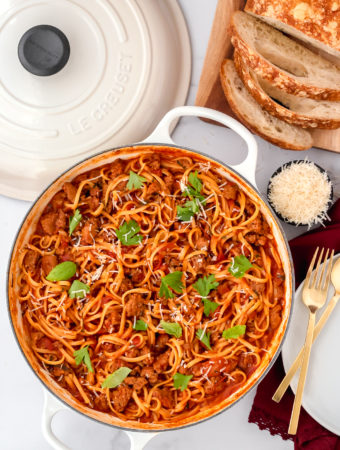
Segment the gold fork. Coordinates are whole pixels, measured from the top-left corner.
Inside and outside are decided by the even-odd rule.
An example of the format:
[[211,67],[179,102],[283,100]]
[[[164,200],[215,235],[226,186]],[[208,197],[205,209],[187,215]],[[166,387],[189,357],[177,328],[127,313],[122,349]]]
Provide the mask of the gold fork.
[[[331,280],[335,288],[336,293],[329,302],[327,306],[319,320],[314,329],[313,338],[313,343],[323,328],[334,309],[340,299],[340,257],[336,262],[333,267],[333,262],[334,250],[333,250],[330,257],[329,262],[328,271],[332,270],[331,271]],[[303,357],[304,346],[302,346],[301,350],[286,375],[273,395],[272,400],[276,402],[280,402],[282,398],[290,384],[295,374],[301,365]]]
[[314,254],[307,273],[302,293],[302,300],[303,302],[309,310],[309,319],[304,347],[302,365],[291,417],[288,432],[290,434],[295,435],[297,431],[304,387],[307,373],[315,323],[315,319],[316,311],[323,306],[326,300],[330,279],[331,265],[329,265],[325,280],[324,276],[327,258],[329,253],[329,249],[327,249],[321,272],[320,271],[320,267],[324,251],[324,249],[321,250],[315,271],[312,275],[314,264],[319,250],[318,246]]

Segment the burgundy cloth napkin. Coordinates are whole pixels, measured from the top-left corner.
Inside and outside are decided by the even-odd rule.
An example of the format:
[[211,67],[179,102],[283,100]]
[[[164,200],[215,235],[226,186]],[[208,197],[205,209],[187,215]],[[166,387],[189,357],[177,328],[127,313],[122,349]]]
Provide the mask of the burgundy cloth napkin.
[[[272,396],[285,375],[281,355],[263,381],[259,385],[249,417],[249,422],[257,424],[260,429],[266,429],[273,435],[278,434],[284,439],[293,439],[295,450],[340,450],[340,437],[332,433],[319,424],[302,408],[296,436],[290,436],[287,432],[294,399],[293,391],[289,388],[279,404],[271,400]],[[290,246],[294,262],[296,281],[296,287],[303,281],[316,246],[333,248],[336,254],[340,252],[340,198],[333,206],[329,214],[331,221],[327,223],[326,227],[321,227],[306,233],[290,241]]]

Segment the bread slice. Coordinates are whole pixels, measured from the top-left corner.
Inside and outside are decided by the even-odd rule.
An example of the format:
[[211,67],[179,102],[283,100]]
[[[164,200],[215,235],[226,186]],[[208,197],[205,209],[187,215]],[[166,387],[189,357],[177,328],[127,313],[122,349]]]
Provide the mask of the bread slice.
[[312,138],[309,132],[299,127],[291,125],[272,116],[259,105],[249,93],[242,82],[237,73],[233,61],[226,59],[222,64],[220,74],[221,82],[225,95],[232,110],[243,124],[252,131],[268,141],[285,149],[296,150],[306,150],[312,146]]
[[280,89],[290,94],[318,99],[340,100],[340,70],[328,61],[263,22],[241,11],[236,11],[233,15],[231,22],[232,43],[248,66],[258,75]]
[[236,69],[245,86],[254,98],[266,111],[282,120],[292,124],[301,126],[305,128],[315,128],[334,129],[340,127],[340,102],[335,102],[324,100],[317,100],[309,98],[298,97],[287,93],[279,89],[257,75],[252,70],[247,67],[237,51],[234,51],[234,61]]
[[246,12],[262,20],[278,29],[307,43],[340,59],[340,2],[333,0],[261,0],[248,0],[245,9]]

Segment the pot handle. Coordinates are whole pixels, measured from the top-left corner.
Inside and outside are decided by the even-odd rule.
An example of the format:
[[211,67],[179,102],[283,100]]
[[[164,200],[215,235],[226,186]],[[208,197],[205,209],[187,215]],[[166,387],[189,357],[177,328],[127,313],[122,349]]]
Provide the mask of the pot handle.
[[[55,414],[59,411],[69,409],[47,391],[44,388],[44,404],[42,418],[42,429],[43,435],[46,440],[49,444],[54,450],[72,450],[63,444],[54,434],[52,430],[52,421]],[[127,433],[130,440],[131,445],[130,450],[142,450],[147,443],[149,441],[159,433],[155,432],[136,432],[121,430]]]
[[248,152],[247,156],[243,162],[237,165],[230,167],[239,173],[257,188],[255,179],[255,175],[257,158],[257,144],[255,138],[248,130],[248,129],[239,122],[226,114],[208,108],[193,106],[183,106],[181,107],[177,107],[169,111],[162,119],[154,131],[141,143],[162,143],[174,145],[174,143],[170,136],[173,122],[183,116],[194,116],[209,119],[220,123],[230,128],[243,138],[247,144],[248,148]]
[[44,437],[53,449],[58,450],[72,450],[63,444],[54,434],[52,430],[52,421],[55,414],[60,411],[67,409],[63,404],[53,397],[44,389],[44,402],[42,418],[42,432]]

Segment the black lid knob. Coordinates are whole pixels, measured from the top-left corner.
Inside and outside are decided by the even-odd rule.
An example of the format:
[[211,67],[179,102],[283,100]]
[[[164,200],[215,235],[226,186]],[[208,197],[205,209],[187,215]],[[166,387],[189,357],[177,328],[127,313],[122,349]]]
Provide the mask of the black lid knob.
[[69,58],[70,52],[70,48],[68,40],[62,31],[50,25],[40,25],[32,28],[25,32],[20,41],[18,47],[18,53],[19,59],[24,68],[34,75],[43,76],[47,76],[52,75],[60,71],[66,64]]

